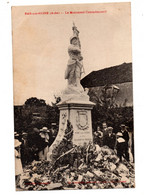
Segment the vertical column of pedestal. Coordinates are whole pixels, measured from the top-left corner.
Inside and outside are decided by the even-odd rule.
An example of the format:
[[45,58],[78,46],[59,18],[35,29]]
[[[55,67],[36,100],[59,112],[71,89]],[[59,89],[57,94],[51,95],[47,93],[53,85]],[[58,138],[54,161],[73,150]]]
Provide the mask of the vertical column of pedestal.
[[63,138],[65,134],[65,131],[67,127],[68,114],[68,110],[65,106],[64,108],[62,104],[59,108],[60,109],[60,113],[59,128],[58,133],[56,137],[56,138],[51,146],[50,146],[48,154],[48,158],[50,161],[50,155],[51,155],[54,148],[59,145]]
[[60,109],[60,117],[59,126],[59,130],[57,136],[57,138],[56,139],[61,141],[63,138],[65,134],[65,131],[67,127],[68,113],[68,109],[62,106],[58,109]]

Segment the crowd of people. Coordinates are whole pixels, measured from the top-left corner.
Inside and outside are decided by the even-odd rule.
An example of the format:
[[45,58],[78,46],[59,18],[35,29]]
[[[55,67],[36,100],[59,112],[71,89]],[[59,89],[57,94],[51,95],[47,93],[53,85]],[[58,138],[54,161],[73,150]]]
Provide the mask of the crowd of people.
[[56,136],[57,132],[54,125],[53,124],[51,129],[49,129],[46,127],[39,129],[35,127],[30,130],[32,131],[24,132],[20,133],[14,132],[15,144],[15,167],[16,183],[19,179],[19,176],[22,172],[24,167],[29,164],[34,160],[39,161],[47,160],[48,156],[47,156],[50,145],[52,144]]
[[15,139],[21,142],[21,147],[20,147],[22,163],[23,165],[24,166],[34,160],[46,160],[46,155],[48,151],[48,149],[53,142],[56,136],[57,131],[56,131],[53,126],[50,130],[46,127],[39,129],[35,127],[30,130],[32,131],[20,133],[19,134],[15,132]]
[[[51,130],[46,127],[39,129],[35,127],[30,131],[26,133],[26,132],[19,134],[15,131],[15,167],[16,183],[19,182],[19,177],[23,171],[23,168],[27,165],[33,162],[34,160],[39,161],[48,160],[48,153],[50,145],[52,144],[57,134],[57,130],[52,126]],[[123,158],[129,162],[133,162],[134,160],[133,144],[133,140],[130,134],[130,132],[128,132],[127,128],[128,127],[123,124],[120,125],[120,129],[116,134],[114,131],[113,127],[108,127],[106,122],[104,122],[103,124],[102,122],[102,127],[98,126],[96,131],[93,132],[94,138],[94,144],[96,144],[100,146],[101,147],[107,145],[110,149],[114,150],[118,157],[119,157],[120,161],[123,161]],[[79,160],[81,159],[76,159]]]
[[108,127],[106,123],[107,122],[103,122],[102,124],[102,128],[99,126],[98,126],[96,131],[94,131],[94,142],[100,146],[102,146],[101,147],[105,145],[114,150],[121,161],[122,161],[123,158],[127,160],[129,163],[129,161],[133,162],[134,160],[133,140],[133,137],[132,137],[130,132],[128,132],[128,128],[125,124],[121,124],[120,126],[120,130],[116,133],[114,133],[114,131],[113,127]]

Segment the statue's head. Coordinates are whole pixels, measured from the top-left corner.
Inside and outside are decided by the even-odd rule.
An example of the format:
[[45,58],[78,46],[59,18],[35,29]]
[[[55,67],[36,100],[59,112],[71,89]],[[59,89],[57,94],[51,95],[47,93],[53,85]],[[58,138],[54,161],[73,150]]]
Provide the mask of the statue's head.
[[70,39],[70,43],[74,45],[77,45],[78,44],[78,40],[77,36],[72,36]]

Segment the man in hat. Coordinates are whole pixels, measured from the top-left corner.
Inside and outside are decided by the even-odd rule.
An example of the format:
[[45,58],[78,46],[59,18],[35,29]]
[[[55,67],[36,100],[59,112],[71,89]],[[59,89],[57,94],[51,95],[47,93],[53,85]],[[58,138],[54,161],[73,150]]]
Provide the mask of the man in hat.
[[103,140],[103,144],[106,145],[110,148],[114,150],[116,145],[116,137],[114,132],[113,134],[113,127],[109,127],[107,128],[107,132],[108,133],[104,134]]
[[121,128],[120,132],[122,133],[122,137],[125,141],[124,154],[125,157],[128,162],[129,160],[129,151],[128,153],[129,147],[129,135],[125,125],[123,124],[121,124],[120,127]]
[[125,139],[124,141],[123,136],[121,132],[119,132],[116,134],[117,140],[116,148],[117,150],[117,155],[119,158],[121,162],[122,160],[122,156],[124,156],[125,146]]
[[98,124],[97,129],[98,130],[94,131],[94,143],[98,144],[101,148],[103,145],[103,133],[99,125]]
[[102,134],[103,132],[102,140],[102,144],[103,146],[106,145],[105,142],[107,140],[105,140],[107,136],[108,133],[107,128],[108,130],[107,123],[104,121],[102,124]]
[[41,140],[40,138],[39,145],[39,151],[40,149],[38,156],[39,154],[39,159],[42,160],[47,160],[47,155],[49,150],[48,146],[49,142],[49,132],[50,132],[47,127],[42,127],[44,128],[40,129],[40,133],[39,133]]
[[26,142],[26,147],[28,154],[27,159],[27,163],[29,163],[33,161],[34,160],[38,160],[38,159],[39,143],[38,145],[40,137],[39,133],[39,129],[35,127],[36,128],[33,128],[29,133],[28,131]]
[[56,123],[51,123],[51,128],[49,134],[49,148],[51,146],[55,139],[58,131],[56,127],[57,126]]

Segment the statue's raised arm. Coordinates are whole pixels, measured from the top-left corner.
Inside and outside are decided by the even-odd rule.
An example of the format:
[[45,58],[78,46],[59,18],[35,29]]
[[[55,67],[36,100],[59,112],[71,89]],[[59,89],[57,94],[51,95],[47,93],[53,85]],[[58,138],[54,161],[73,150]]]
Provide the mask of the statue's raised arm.
[[77,37],[78,41],[79,48],[81,48],[81,45],[79,37],[79,31],[77,30],[77,26],[76,28],[74,21],[73,23],[73,28],[72,26],[73,34],[73,35]]

